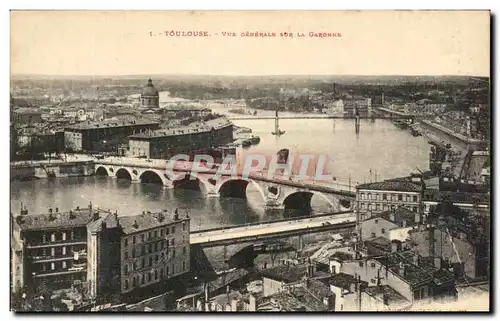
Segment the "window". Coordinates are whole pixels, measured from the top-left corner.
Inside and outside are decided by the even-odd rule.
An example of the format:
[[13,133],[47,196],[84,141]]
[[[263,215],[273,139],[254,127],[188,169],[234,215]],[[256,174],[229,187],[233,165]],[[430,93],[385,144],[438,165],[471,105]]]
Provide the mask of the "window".
[[370,200],[371,198],[371,193],[368,193],[367,195],[367,199]]
[[377,203],[376,206],[376,210],[380,210],[380,204]]
[[164,273],[163,267],[160,271],[160,277],[163,277]]
[[135,248],[132,248],[132,257],[136,258],[134,257],[136,257],[136,253]]
[[156,230],[154,232],[154,236],[155,238],[158,237],[158,234]]
[[151,282],[152,276],[151,272],[149,272],[147,276],[148,283],[149,282]]
[[153,258],[151,255],[149,258],[149,266],[152,266],[153,264]]
[[66,247],[62,247],[62,255],[66,255]]
[[364,265],[362,261],[360,261],[359,264],[360,267],[363,267]]
[[382,196],[382,200],[387,200],[387,194],[384,193]]
[[163,250],[164,248],[164,242],[166,241],[163,240],[161,241],[160,242],[160,249]]
[[376,200],[377,198],[377,194],[372,194],[371,198],[372,200]]
[[124,275],[128,275],[129,272],[128,265],[129,264],[125,264],[124,267]]
[[127,247],[128,245],[128,238],[125,238],[124,241],[124,246]]
[[183,261],[183,266],[182,270],[184,271],[186,268],[186,263],[187,262]]
[[377,236],[376,235],[373,231],[371,234],[371,235],[373,238]]
[[52,233],[51,236],[51,242],[55,242],[56,240],[55,233]]
[[167,265],[166,270],[166,274],[168,277],[169,273],[169,268]]
[[414,206],[413,209],[414,212],[417,212],[418,211],[418,207],[416,206]]
[[187,251],[186,248],[186,246],[184,246],[183,249],[183,254],[185,255]]
[[63,261],[62,263],[62,267],[64,270],[67,266],[67,265],[66,261]]
[[172,258],[175,258],[175,253],[176,253],[175,249],[173,249],[172,254]]
[[133,279],[132,286],[135,287],[136,287],[136,278],[134,277]]
[[148,240],[152,238],[152,232],[148,232]]
[[377,265],[373,262],[369,265],[373,268],[377,267],[375,266]]
[[165,256],[163,252],[161,254],[161,261],[164,261]]
[[153,252],[153,243],[150,243],[148,246],[148,252],[151,253]]
[[134,271],[137,270],[137,263],[135,262],[133,262],[133,269]]
[[166,235],[169,235],[169,228],[167,227],[166,229],[165,227],[165,231]]
[[141,234],[141,242],[144,242],[145,238],[145,235],[143,234]]
[[403,199],[403,195],[399,194],[398,197],[398,201],[402,201]]
[[145,276],[143,273],[141,276],[141,284],[145,284]]
[[175,239],[173,239],[175,238],[171,239],[171,245],[174,246],[175,244]]
[[183,231],[187,230],[186,229],[186,222],[183,222]]
[[133,244],[136,244],[136,236],[133,236],[133,240],[132,238],[133,241]]
[[365,199],[365,194],[363,193],[361,193],[360,196],[361,199]]
[[125,280],[124,287],[125,291],[126,290],[129,288],[129,284],[128,280]]
[[378,219],[376,219],[374,220],[375,224],[378,224]]
[[51,264],[51,270],[55,270],[55,264],[53,261]]
[[376,280],[372,278],[370,281],[371,283],[375,284],[376,282]]
[[413,202],[417,202],[417,196],[413,196]]
[[124,254],[124,259],[127,260],[129,256],[128,253],[128,251],[125,251]]
[[158,272],[159,271],[155,270],[155,280],[159,279],[158,278]]
[[164,230],[162,229],[160,229],[160,237],[163,237],[164,233]]
[[147,249],[145,245],[143,245],[141,246],[142,250],[142,255],[146,254],[147,253]]
[[53,246],[51,249],[51,256],[55,256],[55,249]]
[[141,267],[144,268],[145,266],[145,258],[142,258],[141,263]]
[[381,231],[382,234],[385,234],[385,228],[382,228]]
[[66,232],[62,232],[62,240],[65,241],[66,239]]
[[157,263],[159,258],[159,256],[157,255],[155,255],[155,263]]

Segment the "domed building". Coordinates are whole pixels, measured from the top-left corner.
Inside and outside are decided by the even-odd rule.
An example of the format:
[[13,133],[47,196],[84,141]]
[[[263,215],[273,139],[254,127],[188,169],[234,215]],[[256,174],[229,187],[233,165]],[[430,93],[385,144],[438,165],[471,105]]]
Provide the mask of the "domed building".
[[150,77],[147,84],[144,87],[141,94],[140,101],[140,107],[143,108],[159,108],[159,94],[155,87],[154,86]]

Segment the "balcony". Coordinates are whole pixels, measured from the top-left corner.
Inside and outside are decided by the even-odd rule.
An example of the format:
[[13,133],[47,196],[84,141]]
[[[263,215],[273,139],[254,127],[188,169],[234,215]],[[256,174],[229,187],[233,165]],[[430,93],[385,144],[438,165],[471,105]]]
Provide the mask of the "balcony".
[[84,238],[82,239],[64,240],[60,240],[53,242],[49,242],[41,243],[43,242],[37,243],[30,243],[25,246],[29,249],[45,248],[49,247],[68,246],[81,245],[85,245],[87,244],[87,240],[88,239]]
[[82,267],[78,266],[80,267],[73,267],[64,269],[52,270],[36,272],[33,273],[33,277],[36,278],[41,278],[54,276],[65,275],[71,274],[86,273],[87,271],[86,267]]
[[69,260],[74,260],[74,256],[72,255],[66,255],[64,256],[32,256],[32,263],[44,263]]

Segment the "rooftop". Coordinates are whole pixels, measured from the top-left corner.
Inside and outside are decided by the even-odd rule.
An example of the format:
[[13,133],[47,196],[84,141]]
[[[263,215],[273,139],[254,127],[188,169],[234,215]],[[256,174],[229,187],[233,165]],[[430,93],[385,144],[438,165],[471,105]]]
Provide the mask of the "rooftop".
[[124,234],[130,234],[148,230],[157,227],[166,225],[171,224],[177,221],[189,220],[189,218],[179,218],[179,220],[174,220],[174,214],[165,211],[159,213],[143,212],[143,214],[132,216],[122,216],[118,218],[119,223],[123,230]]
[[434,281],[436,283],[446,283],[454,280],[454,274],[447,271],[438,270],[432,266],[424,263],[424,262],[420,256],[418,256],[418,265],[414,265],[414,258],[417,254],[412,251],[406,251],[404,252],[394,252],[387,255],[375,258],[382,266],[386,266],[394,273],[411,285],[416,285],[422,283]]
[[298,281],[304,277],[307,273],[307,265],[305,264],[297,265],[287,264],[283,264],[271,268],[266,270],[261,271],[262,275],[271,279],[283,281],[289,283]]
[[341,251],[333,253],[330,257],[332,259],[334,259],[341,262],[344,262],[353,260],[354,256],[351,254],[346,253],[344,252],[339,252]]
[[405,303],[409,303],[409,301],[402,295],[396,291],[391,287],[387,285],[380,285],[382,286],[378,286],[368,287],[364,289],[364,292],[373,297],[381,297],[386,300],[388,305],[392,304]]
[[81,227],[85,226],[92,221],[94,212],[102,214],[107,212],[97,209],[88,208],[85,208],[74,210],[67,212],[57,212],[41,214],[35,214],[21,215],[16,217],[16,222],[22,231],[32,231],[48,229],[52,229]]
[[421,184],[414,183],[408,180],[387,180],[385,181],[377,182],[361,184],[357,186],[358,191],[364,189],[367,190],[375,190],[392,191],[415,192],[421,192]]
[[108,128],[125,127],[143,125],[159,125],[159,123],[155,121],[148,119],[135,119],[127,120],[122,119],[118,120],[114,120],[92,121],[87,121],[75,124],[75,125],[65,127],[65,129],[70,130],[87,130],[101,128]]
[[350,290],[352,284],[356,282],[356,281],[353,275],[342,273],[338,273],[328,279],[328,284],[332,285],[339,288],[346,290]]
[[212,130],[216,130],[233,125],[226,117],[222,117],[216,119],[204,122],[199,122],[193,123],[188,126],[164,129],[152,131],[136,134],[129,137],[133,138],[154,138],[166,136],[175,136],[182,135],[208,132]]
[[408,226],[413,226],[416,222],[416,213],[404,207],[399,207],[399,208],[393,211],[394,210],[389,210],[381,213],[373,218],[377,217],[381,217],[402,227],[405,223],[407,227]]

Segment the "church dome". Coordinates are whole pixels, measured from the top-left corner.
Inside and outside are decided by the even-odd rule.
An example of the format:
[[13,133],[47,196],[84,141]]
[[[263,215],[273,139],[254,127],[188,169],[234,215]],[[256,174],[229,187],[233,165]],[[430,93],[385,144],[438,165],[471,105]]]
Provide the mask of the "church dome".
[[158,91],[157,91],[152,82],[152,79],[150,78],[149,77],[148,82],[143,88],[141,96],[150,97],[158,97],[159,95]]

